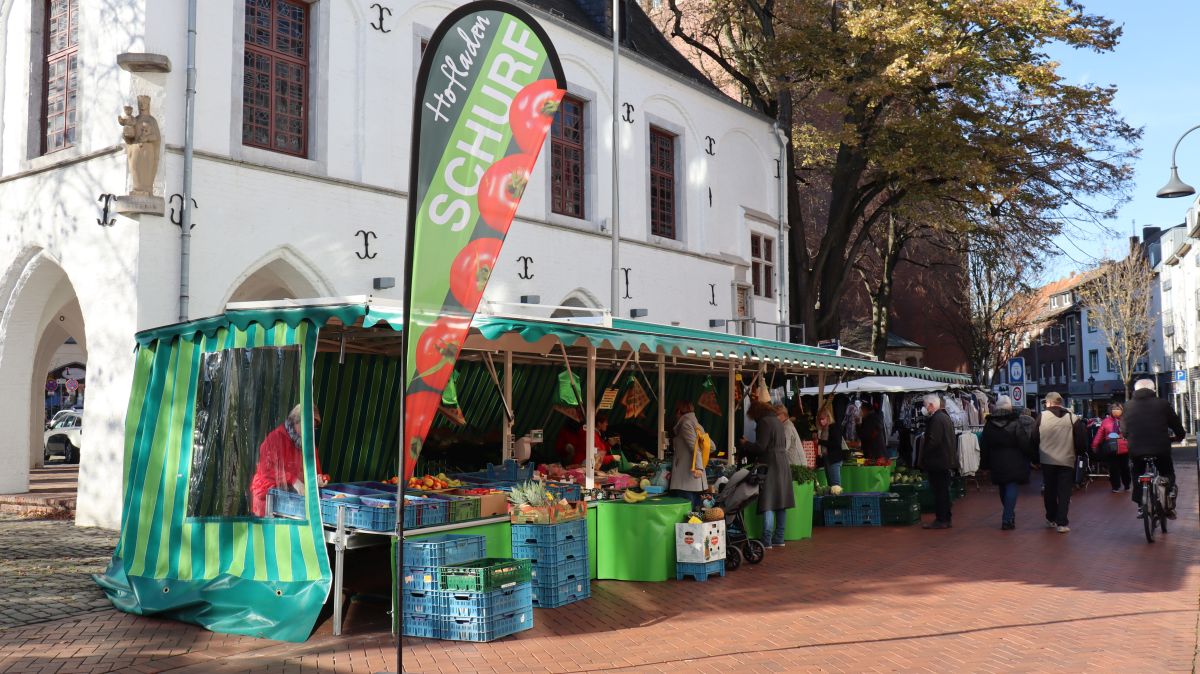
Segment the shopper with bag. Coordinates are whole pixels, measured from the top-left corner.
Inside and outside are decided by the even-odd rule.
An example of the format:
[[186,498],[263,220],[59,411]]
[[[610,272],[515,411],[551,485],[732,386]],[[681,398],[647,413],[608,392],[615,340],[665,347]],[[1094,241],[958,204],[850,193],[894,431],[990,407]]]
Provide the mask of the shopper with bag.
[[1120,419],[1123,413],[1122,403],[1111,403],[1108,414],[1099,427],[1092,441],[1092,450],[1107,464],[1112,492],[1119,493],[1123,489],[1128,492],[1131,488],[1131,475],[1127,442],[1120,434]]
[[1047,527],[1054,528],[1060,533],[1070,532],[1068,516],[1074,478],[1076,458],[1087,451],[1087,431],[1083,420],[1063,407],[1063,398],[1058,392],[1049,392],[1045,398],[1046,408],[1038,419],[1037,440],[1044,488],[1043,492]]

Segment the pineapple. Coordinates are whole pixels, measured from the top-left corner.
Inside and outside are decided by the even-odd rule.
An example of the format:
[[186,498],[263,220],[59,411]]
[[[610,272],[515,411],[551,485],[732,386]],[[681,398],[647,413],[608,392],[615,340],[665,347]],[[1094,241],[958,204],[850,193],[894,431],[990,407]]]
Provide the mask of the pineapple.
[[534,482],[525,482],[512,487],[509,496],[509,500],[512,505],[522,510],[527,510],[546,506],[553,503],[553,499],[542,484]]

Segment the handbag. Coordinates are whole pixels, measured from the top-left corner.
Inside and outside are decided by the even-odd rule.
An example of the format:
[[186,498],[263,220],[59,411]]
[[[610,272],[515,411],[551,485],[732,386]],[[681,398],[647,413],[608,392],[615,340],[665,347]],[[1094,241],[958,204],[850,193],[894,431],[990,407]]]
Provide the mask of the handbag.
[[1098,449],[1098,456],[1105,458],[1111,457],[1121,453],[1119,447],[1122,441],[1117,433],[1110,433],[1101,443]]

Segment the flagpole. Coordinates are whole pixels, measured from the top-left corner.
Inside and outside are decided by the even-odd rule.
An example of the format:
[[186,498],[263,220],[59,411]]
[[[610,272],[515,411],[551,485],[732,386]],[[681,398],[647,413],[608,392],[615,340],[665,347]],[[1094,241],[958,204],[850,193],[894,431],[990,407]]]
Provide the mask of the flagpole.
[[611,253],[610,310],[613,317],[619,316],[620,294],[619,276],[620,272],[619,247],[619,141],[620,132],[619,125],[619,53],[621,0],[613,0],[612,11],[613,80],[612,103],[612,143],[611,150],[612,178],[612,201],[610,221]]

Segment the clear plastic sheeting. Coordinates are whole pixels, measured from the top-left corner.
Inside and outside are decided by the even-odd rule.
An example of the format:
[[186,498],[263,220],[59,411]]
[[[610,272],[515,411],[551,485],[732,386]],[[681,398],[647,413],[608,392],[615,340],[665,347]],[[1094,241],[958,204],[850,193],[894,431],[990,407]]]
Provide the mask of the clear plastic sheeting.
[[[188,495],[187,517],[266,517],[265,501],[269,488],[276,487],[303,494],[303,467],[300,417],[297,406],[300,396],[300,348],[296,346],[236,348],[202,354],[196,395],[194,432]],[[296,514],[303,516],[304,511],[301,507]]]

